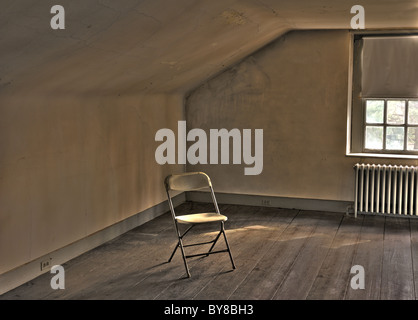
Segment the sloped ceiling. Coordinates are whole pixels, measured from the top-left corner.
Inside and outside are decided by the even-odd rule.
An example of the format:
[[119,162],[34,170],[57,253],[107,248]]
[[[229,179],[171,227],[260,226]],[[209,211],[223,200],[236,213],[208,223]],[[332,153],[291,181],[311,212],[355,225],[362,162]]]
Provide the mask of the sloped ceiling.
[[[184,93],[290,30],[297,29],[350,29],[351,9],[357,2],[341,0],[177,0],[41,0],[2,0],[0,14],[0,93],[19,94],[65,94],[102,95],[153,93]],[[405,29],[418,28],[418,0],[362,0],[361,4],[365,9],[366,29]],[[61,4],[65,9],[65,30],[53,30],[50,26],[51,6]]]

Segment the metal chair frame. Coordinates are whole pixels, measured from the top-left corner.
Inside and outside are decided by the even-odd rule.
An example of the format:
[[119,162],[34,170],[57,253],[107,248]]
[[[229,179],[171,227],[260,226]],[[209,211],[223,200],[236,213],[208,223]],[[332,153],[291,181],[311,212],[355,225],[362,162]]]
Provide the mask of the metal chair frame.
[[[178,241],[168,261],[170,263],[178,248],[180,248],[187,275],[190,279],[191,275],[186,259],[199,256],[208,256],[212,254],[228,252],[233,269],[236,269],[225,231],[224,223],[227,219],[227,217],[221,214],[215,196],[211,181],[208,175],[202,172],[191,172],[189,173],[179,174],[167,176],[164,182],[168,199],[168,201],[174,224]],[[223,220],[211,221],[200,221],[196,223],[183,221],[182,224],[191,224],[182,234],[178,225],[178,220],[170,194],[170,190],[185,191],[199,190],[205,188],[209,188],[212,199],[215,209],[215,213],[209,213],[213,218],[215,214],[222,216],[218,218]],[[214,239],[210,241],[188,244],[183,244],[183,238],[192,228],[198,224],[215,223],[220,221],[220,230]],[[174,178],[186,179],[190,178],[192,179],[197,177],[206,184],[199,184],[192,187],[176,187],[172,188],[171,180]],[[212,244],[208,252],[189,255],[186,255],[184,248],[194,246]],[[214,251],[213,249],[219,239],[222,233],[227,249]],[[194,214],[197,216],[202,214]]]

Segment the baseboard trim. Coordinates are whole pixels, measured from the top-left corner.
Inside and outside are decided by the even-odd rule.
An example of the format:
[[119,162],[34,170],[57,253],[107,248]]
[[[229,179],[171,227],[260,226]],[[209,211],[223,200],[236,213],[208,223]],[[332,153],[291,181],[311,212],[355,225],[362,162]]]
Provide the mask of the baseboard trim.
[[[44,273],[49,272],[53,265],[61,265],[68,261],[113,239],[132,229],[137,227],[169,211],[168,201],[165,201],[130,217],[95,233],[77,241],[71,244],[41,257],[0,275],[0,295],[5,293],[35,278]],[[185,193],[181,193],[173,198],[173,202],[174,206],[178,206],[186,201],[186,197]],[[41,261],[45,261],[50,260],[50,267],[40,271]]]
[[[351,201],[325,200],[314,199],[296,198],[258,195],[248,195],[242,194],[220,193],[216,192],[216,196],[217,202],[221,204],[230,204],[256,206],[273,207],[293,209],[333,212],[341,212],[346,213],[351,210],[352,212],[353,202]],[[210,197],[206,192],[198,191],[186,192],[186,200],[196,202],[206,202],[210,201]]]

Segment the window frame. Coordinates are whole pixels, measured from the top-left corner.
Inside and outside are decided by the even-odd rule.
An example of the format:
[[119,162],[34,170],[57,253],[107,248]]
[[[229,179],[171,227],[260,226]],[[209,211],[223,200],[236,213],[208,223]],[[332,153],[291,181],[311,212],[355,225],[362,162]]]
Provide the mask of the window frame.
[[[417,100],[418,97],[383,97],[365,98],[361,97],[361,64],[359,59],[362,45],[356,43],[364,37],[373,36],[373,37],[380,36],[384,37],[391,36],[406,36],[411,35],[418,36],[417,30],[412,30],[406,29],[404,30],[349,30],[349,37],[350,41],[348,46],[349,52],[348,88],[347,107],[347,124],[346,147],[346,156],[363,157],[391,158],[406,159],[414,159],[418,160],[418,150],[386,150],[366,149],[365,144],[366,117],[365,116],[365,99],[388,100]],[[407,125],[406,123],[402,126],[407,130]],[[404,141],[404,143],[404,149],[408,148]],[[405,135],[406,139],[408,134],[406,130]],[[407,117],[407,111],[405,111],[405,117]],[[386,111],[386,101],[385,103],[385,113]],[[384,119],[386,123],[386,113]]]
[[[418,98],[401,98],[398,97],[394,98],[362,98],[363,126],[363,138],[362,151],[365,153],[394,154],[411,155],[418,155],[418,150],[407,150],[408,144],[407,145],[408,138],[408,128],[418,128],[418,124],[409,124],[408,121],[409,113],[410,101],[418,101]],[[405,101],[404,124],[391,124],[387,122],[387,115],[388,101]],[[366,126],[377,126],[383,128],[383,145],[382,149],[374,149],[366,148]],[[383,119],[383,123],[368,123],[366,118],[366,109],[367,101],[384,101]],[[397,127],[404,128],[404,136],[403,149],[387,149],[387,135],[386,135],[388,127]]]

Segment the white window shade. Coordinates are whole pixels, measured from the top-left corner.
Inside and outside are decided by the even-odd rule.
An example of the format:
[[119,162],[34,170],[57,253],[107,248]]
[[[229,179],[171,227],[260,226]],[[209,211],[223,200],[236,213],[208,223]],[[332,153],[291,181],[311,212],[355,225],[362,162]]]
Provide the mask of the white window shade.
[[418,98],[418,36],[398,36],[394,37],[363,37],[362,70],[362,98],[385,97],[401,97],[406,98],[411,97]]

